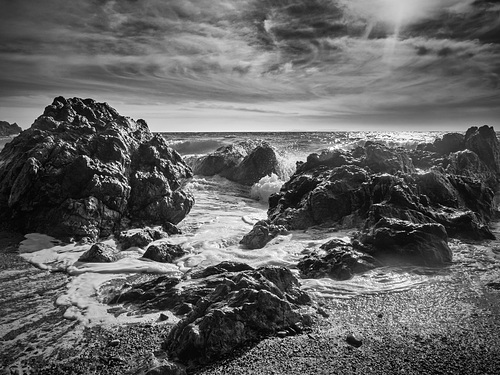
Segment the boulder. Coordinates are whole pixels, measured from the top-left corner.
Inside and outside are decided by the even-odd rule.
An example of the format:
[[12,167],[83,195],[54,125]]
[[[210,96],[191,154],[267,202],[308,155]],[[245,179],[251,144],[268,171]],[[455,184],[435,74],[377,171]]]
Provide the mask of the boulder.
[[298,333],[311,324],[311,316],[300,309],[312,303],[309,296],[300,290],[298,281],[286,267],[264,267],[254,270],[227,275],[210,294],[199,300],[193,310],[171,330],[164,344],[165,348],[171,359],[186,365],[188,369],[207,364],[219,359],[246,345],[260,341],[265,337],[279,332]]
[[124,117],[106,103],[98,103],[91,99],[86,99],[58,97],[30,127],[6,145],[0,153],[0,220],[10,221],[15,228],[23,232],[41,232],[63,239],[81,239],[85,237],[95,240],[134,226],[176,224],[186,216],[194,202],[193,196],[182,189],[183,180],[192,175],[190,168],[184,163],[178,153],[169,148],[162,137],[152,135],[144,121]]
[[362,273],[375,268],[382,264],[371,256],[355,249],[351,244],[339,239],[334,239],[320,246],[320,250],[312,253],[302,258],[299,262],[297,266],[303,276],[309,278],[318,278],[329,277],[338,280],[346,280],[352,278],[354,274]]
[[398,149],[394,149],[378,143],[368,141],[365,145],[364,150],[365,154],[363,162],[363,165],[367,167],[376,173],[388,173],[393,174],[397,172],[411,173],[415,172],[415,168],[411,159],[404,149],[400,148]]
[[78,261],[83,262],[108,263],[116,261],[117,259],[118,250],[109,245],[102,243],[95,243],[91,248],[81,255]]
[[22,132],[22,128],[16,123],[14,123],[10,124],[9,122],[5,121],[0,121],[0,136],[4,137],[9,136],[16,135]]
[[363,246],[363,250],[369,249],[370,254],[379,259],[409,263],[427,266],[442,266],[451,262],[452,258],[452,253],[447,243],[448,237],[444,226],[436,223],[416,224],[403,220],[391,218],[381,218],[375,225],[366,231],[359,235],[359,241]]
[[486,164],[492,171],[500,172],[500,143],[493,128],[486,125],[479,128],[473,127],[468,129],[465,135],[465,147],[478,155],[482,162]]
[[258,249],[262,248],[270,241],[274,238],[279,235],[284,235],[288,233],[288,231],[285,226],[272,224],[267,220],[261,220],[255,224],[251,231],[243,237],[240,243],[249,249]]
[[253,141],[243,141],[238,143],[221,147],[214,152],[196,161],[192,162],[194,173],[197,174],[207,176],[219,175],[233,181],[246,185],[251,185],[259,181],[263,177],[274,174],[281,178],[285,177],[286,173],[282,164],[281,159],[276,149],[265,142]]
[[465,135],[458,133],[447,133],[441,138],[436,139],[433,144],[436,152],[443,155],[461,151],[465,149]]
[[121,246],[122,249],[127,249],[131,247],[137,247],[144,248],[148,246],[151,242],[164,238],[168,236],[168,234],[162,231],[155,228],[143,228],[139,229],[134,229],[120,232],[117,238],[118,242]]
[[156,245],[154,244],[148,247],[142,258],[145,258],[164,263],[171,263],[178,258],[182,257],[183,255],[187,254],[187,251],[183,249],[180,245],[176,245],[167,243],[162,243]]

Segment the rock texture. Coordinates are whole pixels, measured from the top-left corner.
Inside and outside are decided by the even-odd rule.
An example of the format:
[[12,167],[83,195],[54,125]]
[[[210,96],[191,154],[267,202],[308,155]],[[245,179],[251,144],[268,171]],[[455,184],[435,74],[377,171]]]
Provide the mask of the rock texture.
[[0,136],[9,136],[16,135],[22,132],[22,128],[16,123],[14,123],[10,124],[9,122],[5,121],[0,121]]
[[280,267],[263,267],[255,270],[243,263],[225,262],[190,275],[194,277],[187,282],[182,280],[163,276],[149,282],[136,285],[112,299],[109,303],[125,303],[139,305],[142,309],[169,310],[184,317],[170,332],[164,343],[165,348],[171,359],[187,365],[189,369],[212,362],[247,344],[256,342],[267,336],[280,334],[291,335],[299,333],[312,323],[309,307],[311,303],[310,297],[300,289],[298,281],[288,268]]
[[143,120],[136,121],[122,116],[107,104],[88,99],[57,97],[29,129],[23,132],[5,147],[0,154],[0,219],[12,222],[13,226],[24,232],[37,231],[65,239],[98,238],[135,226],[176,224],[186,216],[195,201],[192,195],[182,189],[182,181],[192,175],[190,168],[183,162],[179,154],[168,147],[164,139],[159,136],[153,136]]
[[78,261],[83,262],[109,263],[117,260],[117,256],[119,252],[111,246],[107,245],[103,243],[95,243],[91,248],[81,255]]
[[[487,126],[470,128],[465,135],[454,133],[448,134],[431,144],[421,145],[414,151],[390,147],[369,141],[363,146],[350,151],[333,150],[310,155],[305,163],[299,163],[295,174],[283,186],[279,193],[271,196],[269,200],[268,220],[257,224],[241,243],[250,248],[262,247],[279,232],[263,229],[280,227],[280,231],[304,229],[314,226],[341,228],[355,228],[361,232],[355,237],[358,245],[355,250],[367,253],[379,259],[399,258],[416,264],[436,266],[444,265],[451,261],[452,255],[447,243],[449,236],[475,240],[495,238],[487,226],[494,214],[494,192],[498,190],[500,165],[500,144],[493,129]],[[303,260],[300,266],[304,274],[331,274],[338,279],[350,273],[342,268],[346,264],[351,264],[360,255],[342,246],[326,255],[320,251]]]
[[143,258],[150,259],[158,262],[167,263],[171,263],[176,259],[181,257],[187,253],[180,245],[176,245],[167,243],[161,243],[161,244],[149,246],[143,256]]
[[277,150],[266,142],[254,141],[249,140],[221,147],[214,152],[197,160],[191,162],[195,174],[207,176],[219,175],[233,181],[246,185],[251,185],[257,182],[263,177],[274,174],[281,178],[285,177],[286,173],[284,169],[283,164]]

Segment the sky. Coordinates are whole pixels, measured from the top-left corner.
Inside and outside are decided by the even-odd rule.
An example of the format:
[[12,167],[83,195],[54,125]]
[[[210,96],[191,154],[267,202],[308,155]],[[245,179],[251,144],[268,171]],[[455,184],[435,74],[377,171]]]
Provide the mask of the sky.
[[28,128],[56,96],[89,98],[107,102],[125,116],[145,119],[152,131],[301,131],[372,130],[465,130],[470,126],[491,125],[500,130],[500,0],[77,0],[0,0],[0,120],[16,122],[23,128]]

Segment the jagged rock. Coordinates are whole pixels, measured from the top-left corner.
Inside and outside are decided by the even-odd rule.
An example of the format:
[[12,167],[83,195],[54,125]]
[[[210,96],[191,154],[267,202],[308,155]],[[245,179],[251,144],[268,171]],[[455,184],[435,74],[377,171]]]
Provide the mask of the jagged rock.
[[355,250],[351,244],[339,239],[334,239],[320,246],[321,251],[316,251],[302,258],[299,262],[297,266],[303,276],[310,278],[317,278],[328,277],[339,280],[346,280],[351,278],[355,274],[362,273],[380,266],[380,262],[368,254]]
[[285,226],[272,224],[267,220],[261,220],[255,224],[252,230],[247,234],[243,237],[240,243],[249,249],[258,249],[262,248],[270,241],[274,238],[279,235],[284,235],[288,233],[288,231]]
[[369,249],[370,253],[378,259],[394,259],[399,261],[410,262],[416,264],[430,266],[441,266],[449,263],[452,259],[452,253],[447,243],[448,237],[445,228],[440,224],[434,223],[420,224],[416,224],[403,220],[391,218],[381,218],[372,228],[360,235],[359,240],[365,249]]
[[4,137],[5,136],[10,136],[18,134],[22,132],[22,128],[16,123],[14,123],[10,124],[9,122],[5,121],[0,121],[0,136]]
[[483,162],[492,170],[496,172],[500,172],[500,143],[493,128],[486,125],[479,128],[473,127],[468,129],[465,136],[465,144],[466,148],[476,153]]
[[0,219],[10,221],[15,228],[23,232],[39,232],[65,239],[72,238],[76,239],[105,237],[121,230],[135,226],[176,224],[186,216],[194,202],[192,195],[181,188],[182,180],[191,176],[191,170],[182,160],[179,154],[168,147],[165,140],[159,136],[153,136],[143,120],[134,120],[121,116],[106,103],[98,103],[90,99],[66,99],[59,96],[30,127],[3,148],[0,154]]
[[177,324],[169,333],[164,345],[171,358],[192,368],[212,362],[247,344],[259,341],[266,336],[282,331],[301,332],[303,328],[311,324],[310,315],[302,313],[299,308],[310,303],[310,297],[300,290],[298,281],[289,270],[283,267],[266,267],[255,270],[231,274],[221,281],[214,291],[198,302],[192,312]]
[[447,133],[440,139],[436,139],[433,144],[436,152],[443,155],[460,151],[465,149],[465,135],[458,133]]
[[415,172],[415,168],[410,157],[408,155],[404,149],[392,149],[383,145],[368,141],[365,145],[364,149],[365,153],[363,164],[376,173],[388,173],[393,174],[399,171],[406,173],[411,173]]
[[176,259],[181,257],[187,253],[180,245],[176,245],[167,243],[161,243],[161,244],[149,246],[143,256],[145,258],[164,263],[171,263]]
[[220,175],[225,174],[230,174],[242,161],[256,145],[256,143],[252,141],[244,141],[221,147],[214,152],[202,158],[193,164],[193,172],[198,175],[211,176],[218,174]]
[[188,274],[189,277],[193,279],[198,279],[203,278],[214,275],[221,274],[225,272],[238,272],[250,270],[253,270],[254,268],[245,263],[225,261],[216,265],[207,267],[203,269],[198,271],[194,271]]
[[83,262],[109,263],[117,260],[118,250],[109,245],[102,243],[95,243],[91,248],[81,255],[78,261]]
[[235,144],[221,147],[214,152],[196,161],[192,162],[194,173],[199,175],[212,176],[217,174],[232,181],[247,185],[251,185],[257,182],[263,177],[274,174],[281,178],[285,177],[285,172],[279,157],[277,150],[265,142],[251,141],[245,141]]
[[118,242],[121,246],[122,249],[127,249],[131,247],[138,247],[143,248],[149,245],[151,242],[167,237],[167,233],[164,232],[155,228],[142,228],[140,229],[134,229],[120,232],[117,238]]

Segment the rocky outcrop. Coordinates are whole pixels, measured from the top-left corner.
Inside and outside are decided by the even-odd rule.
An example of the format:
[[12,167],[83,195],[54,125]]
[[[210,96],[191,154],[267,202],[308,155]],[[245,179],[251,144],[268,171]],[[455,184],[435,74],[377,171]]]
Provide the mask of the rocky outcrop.
[[[396,258],[422,265],[441,266],[451,261],[451,252],[447,244],[448,236],[470,239],[491,239],[493,235],[487,225],[494,215],[494,189],[498,186],[500,165],[500,145],[493,130],[488,127],[470,129],[464,136],[454,133],[446,135],[432,144],[420,147],[411,152],[370,142],[351,151],[334,150],[310,155],[305,163],[299,163],[295,174],[283,186],[280,192],[270,197],[266,227],[279,226],[289,230],[306,229],[313,226],[356,229],[360,231],[355,250],[367,253],[379,260]],[[341,246],[335,251],[318,251],[302,261],[300,266],[304,274],[331,274],[337,278],[354,273],[343,269],[345,264],[354,264],[359,254]],[[262,235],[252,242],[252,247],[264,246],[273,236]],[[254,238],[251,232],[262,233],[262,224],[257,225],[246,237]],[[427,171],[416,170],[415,163],[421,168],[428,163]]]
[[257,182],[263,177],[274,174],[283,179],[286,174],[280,157],[276,149],[265,142],[253,141],[243,141],[241,142],[221,147],[214,152],[197,160],[191,162],[195,174],[207,176],[219,175],[233,181],[246,185],[251,185]]
[[150,243],[163,238],[168,237],[168,234],[158,229],[154,228],[143,228],[139,229],[134,229],[126,231],[123,231],[117,235],[117,240],[121,248],[125,250],[131,247],[138,247],[143,248],[147,247]]
[[355,249],[351,244],[339,239],[334,239],[320,246],[320,250],[315,251],[307,255],[300,260],[297,267],[301,272],[302,276],[308,278],[319,278],[328,277],[339,280],[346,280],[352,278],[354,274],[364,273],[381,265],[382,264],[370,255]]
[[5,136],[9,136],[16,135],[22,132],[22,128],[16,123],[14,123],[10,124],[9,122],[5,121],[0,121],[0,136],[4,137]]
[[244,236],[240,242],[242,244],[249,249],[258,249],[263,247],[272,239],[279,235],[284,235],[288,233],[288,230],[284,226],[271,224],[268,220],[261,220],[255,224],[252,230],[248,234]]
[[214,291],[198,302],[192,312],[188,315],[171,330],[165,342],[165,347],[171,358],[192,368],[212,362],[247,344],[257,342],[267,336],[283,332],[290,334],[298,334],[312,322],[310,316],[300,311],[300,307],[311,303],[309,296],[300,290],[298,281],[289,270],[283,267],[264,267],[256,270],[226,275],[217,286]]
[[184,163],[178,153],[169,148],[162,137],[152,135],[143,120],[133,120],[120,115],[106,103],[98,103],[90,99],[66,99],[59,96],[29,128],[4,147],[0,154],[0,219],[12,222],[13,226],[24,232],[41,232],[63,239],[97,238],[107,236],[127,228],[146,225],[165,225],[176,224],[186,216],[195,201],[192,195],[182,189],[183,180],[192,175],[190,168]]
[[146,251],[143,256],[143,258],[150,259],[158,262],[165,263],[170,263],[186,254],[188,252],[179,245],[177,245],[166,243],[162,243],[157,245],[154,244],[148,247]]
[[170,358],[191,368],[212,362],[247,344],[257,342],[270,335],[285,332],[290,336],[301,332],[312,323],[309,307],[312,302],[309,296],[300,289],[299,282],[289,269],[282,267],[264,267],[256,269],[242,263],[225,262],[188,275],[192,277],[189,281],[163,276],[151,281],[133,286],[111,299],[112,304],[121,303],[140,306],[141,310],[168,310],[185,317],[173,327],[165,341],[164,346]]
[[113,262],[117,260],[118,251],[113,247],[103,243],[95,243],[91,248],[81,255],[78,261],[83,262],[108,263]]

